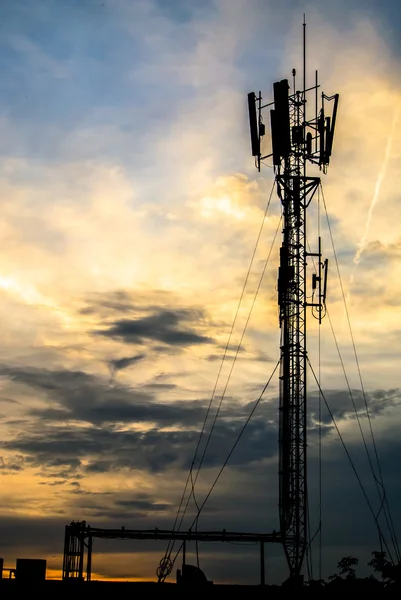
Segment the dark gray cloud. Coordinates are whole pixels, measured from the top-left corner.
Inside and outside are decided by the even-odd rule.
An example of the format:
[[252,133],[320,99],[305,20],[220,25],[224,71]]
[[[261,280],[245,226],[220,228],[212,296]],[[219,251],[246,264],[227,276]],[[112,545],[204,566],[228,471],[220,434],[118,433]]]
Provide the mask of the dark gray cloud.
[[70,482],[66,479],[59,479],[61,480],[49,481],[39,482],[40,485],[47,485],[51,487],[60,486]]
[[[95,294],[85,300],[86,306],[78,311],[82,314],[96,315],[106,328],[93,331],[94,335],[101,335],[127,343],[140,345],[149,340],[155,342],[153,350],[158,351],[166,351],[166,346],[176,348],[205,343],[214,343],[211,338],[203,334],[200,330],[205,317],[203,309],[177,307],[177,302],[172,293],[162,290],[153,290],[147,294],[136,293],[132,294],[126,291],[117,291],[104,294]],[[125,368],[128,364],[111,361],[111,368]]]
[[177,388],[177,385],[172,383],[161,383],[153,382],[142,386],[141,390],[142,389],[144,389],[150,392],[158,392],[169,391],[173,389]]
[[[12,379],[45,393],[48,401],[48,406],[28,410],[34,421],[18,431],[17,435],[2,445],[7,450],[26,457],[30,464],[48,469],[53,473],[58,470],[70,477],[83,470],[82,460],[91,457],[85,468],[89,472],[106,472],[118,469],[144,469],[156,473],[172,467],[188,468],[198,439],[200,428],[204,420],[209,399],[185,400],[178,402],[157,402],[149,391],[133,389],[123,385],[108,386],[101,378],[79,371],[52,371],[44,369],[8,367],[2,366],[0,372]],[[231,460],[232,465],[243,466],[277,455],[277,424],[278,400],[269,400],[261,402]],[[213,467],[222,463],[235,440],[244,422],[254,405],[254,401],[241,406],[232,398],[227,397],[223,403],[204,462],[205,466]],[[374,417],[400,401],[399,390],[377,390],[368,396],[370,415]],[[330,391],[325,394],[336,420],[355,418],[348,394],[342,391]],[[312,438],[317,429],[318,395],[311,392],[309,400],[309,428]],[[152,429],[121,430],[121,423],[129,424],[152,423]],[[323,435],[332,430],[331,418],[322,405]],[[364,416],[364,402],[360,392],[354,391],[354,398],[360,415]],[[219,398],[216,398],[205,429],[206,436],[212,423]],[[204,435],[200,449],[201,456],[206,439]],[[91,428],[77,423],[91,423]]]
[[202,335],[189,328],[189,325],[195,326],[204,317],[201,311],[186,309],[179,310],[160,310],[151,315],[140,318],[116,320],[103,331],[99,330],[94,333],[131,344],[143,344],[145,340],[151,340],[168,345],[177,346],[186,346],[199,344],[212,343],[213,341],[210,337]]
[[[228,353],[224,356],[224,360],[228,360],[231,361],[237,358],[241,358],[242,361],[247,360],[266,363],[275,361],[278,359],[274,359],[266,353],[262,352],[256,353],[258,354],[247,353],[245,349],[241,347],[240,351],[237,354],[237,348],[230,353]],[[209,362],[222,361],[224,353],[223,352],[220,354],[211,354],[206,357]]]
[[[24,454],[32,465],[49,469],[54,473],[58,469],[67,473],[70,478],[79,470],[85,457],[91,457],[86,469],[90,472],[106,472],[115,469],[147,469],[152,472],[160,472],[174,465],[188,468],[206,412],[209,399],[187,400],[171,403],[157,401],[149,391],[138,390],[122,385],[109,386],[99,377],[79,371],[37,369],[1,366],[0,373],[41,392],[47,400],[48,407],[29,409],[29,416],[35,420],[22,429],[20,427],[15,438],[4,443],[3,447],[9,451]],[[205,466],[215,466],[224,460],[253,404],[244,407],[238,406],[234,399],[227,397],[223,403],[213,437],[205,459]],[[244,439],[252,440],[232,457],[232,464],[245,464],[275,453],[277,433],[274,424],[274,408],[265,408],[255,420],[250,423]],[[121,431],[121,423],[154,423],[153,428],[149,430]],[[205,430],[206,435],[210,429],[219,398],[216,399]],[[173,384],[149,384],[152,389],[161,393]],[[272,414],[266,421],[266,410]],[[178,430],[164,430],[173,426]]]
[[[102,473],[125,469],[134,471],[145,470],[155,473],[165,471],[173,466],[185,469],[189,468],[199,435],[199,431],[167,431],[156,429],[145,431],[121,431],[105,428],[72,427],[43,423],[40,432],[34,427],[27,431],[21,432],[12,440],[3,442],[2,446],[5,450],[24,455],[28,465],[47,469],[50,476],[65,477],[76,479],[76,472]],[[274,456],[277,451],[277,432],[275,426],[259,420],[250,423],[236,451],[230,461],[230,465],[246,465],[269,456]],[[217,425],[203,464],[207,467],[221,466],[241,429],[241,422],[223,422]],[[200,454],[205,446],[202,444]],[[83,466],[84,459],[87,464]]]
[[112,359],[107,362],[112,372],[120,371],[129,367],[134,364],[139,362],[143,360],[146,356],[145,354],[140,354],[129,357],[125,357],[117,359]]
[[[1,367],[2,373],[19,382],[46,393],[50,406],[28,410],[34,422],[21,429],[13,439],[3,443],[3,447],[8,451],[25,455],[29,464],[50,470],[52,475],[75,477],[75,473],[82,470],[82,460],[91,457],[85,469],[89,472],[105,472],[117,469],[146,469],[152,472],[160,472],[173,465],[188,468],[206,412],[207,399],[168,403],[156,402],[151,394],[134,390],[122,385],[109,387],[98,377],[81,372],[40,370],[32,368]],[[223,461],[235,439],[241,426],[249,411],[249,407],[239,407],[228,397],[223,405],[204,464],[208,466],[215,466]],[[261,412],[259,420],[251,422],[244,438],[249,440],[232,458],[232,464],[246,464],[276,451],[276,429]],[[123,423],[150,423],[155,423],[151,430],[122,431],[114,426]],[[206,434],[210,428],[215,409],[213,409],[206,427]],[[78,425],[79,422],[90,423],[92,427]],[[172,426],[179,428],[174,431],[163,429]]]
[[[155,404],[149,407],[152,412],[141,412],[141,407],[135,407],[133,411],[124,412],[128,407],[116,407],[117,413],[112,412],[108,415],[105,409],[91,413],[95,418],[96,428],[61,426],[59,413],[46,409],[33,413],[42,423],[39,434],[36,428],[25,430],[10,441],[4,443],[3,447],[10,451],[25,455],[29,464],[51,470],[53,477],[55,469],[67,469],[71,478],[78,472],[101,473],[123,469],[133,470],[144,469],[154,473],[165,471],[173,466],[185,469],[189,469],[199,433],[198,428],[204,417],[206,407],[200,401],[195,407],[191,401],[183,406]],[[249,424],[239,444],[230,461],[230,465],[246,468],[249,464],[277,455],[277,403],[266,402],[260,406],[254,418]],[[253,403],[237,409],[231,404],[222,410],[204,460],[204,467],[214,467],[222,464],[232,446]],[[139,422],[153,418],[157,423],[153,429],[146,431],[122,431],[103,426],[115,419],[128,421],[137,414]],[[178,421],[184,429],[176,431],[164,431],[162,425]],[[334,411],[337,418],[344,417],[346,408],[339,406]],[[199,456],[203,453],[206,435],[201,444]],[[326,425],[323,429],[323,435],[332,429]],[[88,464],[82,468],[82,461],[90,458]],[[191,424],[197,428],[188,431],[187,427]],[[210,428],[210,420],[206,432]]]
[[[2,551],[4,553],[9,548],[17,550],[23,548],[28,551],[46,555],[56,552],[62,552],[62,545],[63,533],[66,522],[66,517],[58,518],[21,518],[14,516],[0,516],[0,534],[2,541]],[[17,557],[14,553],[14,559]]]
[[[229,344],[227,347],[227,344],[222,344],[218,345],[218,348],[224,351],[230,352],[234,354],[237,352],[238,345],[233,344]],[[241,345],[241,347],[240,352],[243,353],[247,351],[246,347],[243,345]],[[220,354],[222,356],[224,352]]]
[[169,508],[170,505],[167,503],[154,502],[149,499],[149,496],[142,499],[140,498],[128,500],[117,500],[115,504],[123,508],[138,510],[149,512],[155,512],[164,511]]
[[0,471],[4,474],[8,474],[22,471],[24,467],[24,457],[21,455],[13,455],[15,456],[9,457],[5,460],[1,455],[0,458]]
[[[85,307],[79,310],[79,312],[84,315],[90,314],[91,315],[97,315],[101,317],[112,315],[116,313],[126,313],[134,310],[134,301],[132,296],[127,292],[123,290],[99,294],[94,294],[89,298],[85,300]],[[136,311],[138,308],[136,305]]]
[[131,422],[157,422],[161,426],[177,424],[193,425],[200,422],[204,414],[204,401],[183,401],[173,404],[154,401],[154,394],[147,390],[163,392],[172,389],[173,384],[152,383],[140,389],[118,384],[110,385],[100,377],[80,371],[38,369],[33,367],[24,368],[0,366],[0,373],[16,381],[41,392],[49,400],[49,406],[42,409],[30,409],[29,415],[45,421],[58,422],[68,420],[75,420],[88,422],[98,426],[104,423]]
[[170,504],[166,502],[155,501],[153,497],[148,494],[134,492],[128,495],[126,492],[89,492],[79,487],[72,491],[72,495],[69,499],[69,504],[77,509],[81,514],[85,515],[85,519],[98,519],[110,521],[117,520],[125,521],[139,518],[143,519],[149,516],[155,515],[160,516],[171,508]]
[[[358,417],[361,419],[367,418],[365,400],[368,407],[370,417],[373,418],[378,416],[391,407],[398,405],[401,401],[401,389],[379,390],[375,390],[365,393],[365,398],[361,390],[351,389],[351,392],[343,390],[330,390],[324,393],[325,398],[336,421],[343,419],[356,419],[356,415],[352,402],[353,399]],[[308,400],[309,412],[309,417],[311,425],[318,422],[319,406],[319,396],[317,392],[312,392],[309,396]],[[322,398],[322,424],[329,425],[333,422]]]
[[[222,355],[215,354],[211,354],[207,356],[206,359],[207,360],[211,362],[222,361]],[[227,354],[226,353],[225,360],[230,361],[234,360],[235,356]]]
[[20,405],[18,404],[20,403],[13,399],[4,397],[0,397],[0,403],[9,404],[15,404]]
[[126,290],[116,290],[111,292],[95,293],[84,299],[85,306],[79,312],[82,314],[89,314],[96,315],[102,318],[106,318],[110,317],[115,318],[116,314],[139,313],[143,313],[148,314],[160,310],[160,306],[173,306],[176,300],[171,292],[164,290],[152,290],[148,293],[138,292],[132,293]]
[[[373,419],[401,403],[401,390],[397,388],[388,390],[373,390],[365,394],[370,416]],[[336,421],[357,419],[356,417],[349,391],[345,390],[323,390],[324,396]],[[311,391],[308,396],[308,424],[309,432],[314,431],[317,426],[319,421],[319,395],[317,391]],[[266,401],[262,401],[257,410],[256,419],[260,418],[272,422],[277,421],[278,409],[278,397],[277,399]],[[357,413],[360,419],[366,419],[367,416],[364,397],[362,391],[353,389],[355,390],[351,390]],[[321,401],[321,421],[325,432],[332,429],[332,420],[322,396]],[[249,413],[253,405],[253,401],[243,406],[238,413],[245,416]]]

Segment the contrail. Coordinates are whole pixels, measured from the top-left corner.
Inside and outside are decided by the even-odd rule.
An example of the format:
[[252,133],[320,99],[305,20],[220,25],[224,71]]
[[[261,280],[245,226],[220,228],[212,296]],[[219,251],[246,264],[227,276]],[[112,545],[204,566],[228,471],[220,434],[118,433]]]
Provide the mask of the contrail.
[[383,162],[377,178],[373,197],[369,208],[364,232],[362,237],[358,244],[358,248],[354,257],[353,262],[355,266],[353,272],[350,277],[346,301],[348,302],[350,298],[350,292],[352,284],[353,284],[355,271],[360,261],[361,256],[366,246],[370,228],[373,212],[374,209],[379,199],[382,182],[386,173],[387,165],[389,159],[391,155],[393,140],[396,126],[401,112],[399,108],[394,116],[389,135],[385,151]]
[[392,145],[396,126],[399,117],[400,109],[395,113],[386,147],[384,159],[376,182],[374,193],[368,212],[364,233],[358,245],[358,248],[353,261],[356,267],[359,263],[361,255],[366,245],[371,223],[374,208],[378,201],[382,182],[386,172],[387,164],[391,154]]

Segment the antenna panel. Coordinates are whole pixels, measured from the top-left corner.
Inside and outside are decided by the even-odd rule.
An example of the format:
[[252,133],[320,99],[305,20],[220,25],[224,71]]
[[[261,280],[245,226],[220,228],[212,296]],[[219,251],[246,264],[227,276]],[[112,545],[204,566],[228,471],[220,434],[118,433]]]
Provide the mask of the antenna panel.
[[273,165],[278,166],[281,164],[281,158],[280,154],[281,154],[279,130],[278,130],[276,113],[275,109],[270,111],[271,123],[272,143]]
[[274,141],[276,147],[281,157],[286,158],[288,157],[291,147],[290,134],[290,120],[289,115],[288,80],[284,79],[279,82],[274,83],[273,88],[274,94],[275,118],[276,139]]
[[249,120],[250,128],[251,144],[252,156],[260,156],[260,142],[258,132],[257,118],[256,107],[256,97],[254,92],[248,93],[248,104]]

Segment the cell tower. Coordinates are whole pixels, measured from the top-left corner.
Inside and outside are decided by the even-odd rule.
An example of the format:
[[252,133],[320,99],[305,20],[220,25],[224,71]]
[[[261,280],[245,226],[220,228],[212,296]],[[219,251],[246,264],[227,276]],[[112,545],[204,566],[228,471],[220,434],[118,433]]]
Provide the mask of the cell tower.
[[[286,78],[273,84],[273,102],[263,105],[261,92],[248,94],[248,99],[252,153],[259,171],[261,163],[264,159],[272,158],[278,195],[282,204],[283,220],[283,231],[278,278],[278,292],[279,322],[281,331],[280,354],[279,449],[279,503],[280,533],[292,580],[299,579],[308,542],[307,477],[307,398],[306,375],[307,354],[306,339],[306,320],[308,307],[312,307],[320,323],[325,312],[328,260],[322,261],[321,242],[318,238],[318,250],[315,254],[306,251],[306,224],[307,210],[321,182],[320,177],[307,176],[307,164],[312,163],[326,174],[331,155],[339,95],[327,96],[323,93],[319,96],[318,71],[315,72],[315,85],[306,89],[305,65],[306,25],[304,21],[303,28],[303,91],[296,90],[296,70],[292,71],[292,91]],[[272,152],[265,156],[261,156],[261,141],[265,133],[263,110],[272,106],[270,112]],[[318,269],[312,276],[312,302],[307,302],[307,256],[317,257]],[[307,113],[307,99],[314,96],[314,117],[309,119]],[[330,117],[325,115],[328,102],[332,108]]]

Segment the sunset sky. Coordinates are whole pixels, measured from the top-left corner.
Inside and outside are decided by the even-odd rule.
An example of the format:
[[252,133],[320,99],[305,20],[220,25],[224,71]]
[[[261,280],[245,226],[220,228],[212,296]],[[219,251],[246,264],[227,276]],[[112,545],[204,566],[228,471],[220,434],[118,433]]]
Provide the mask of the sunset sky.
[[[250,155],[246,93],[261,90],[266,103],[272,99],[272,82],[291,76],[293,66],[301,73],[302,13],[307,15],[307,85],[311,85],[317,68],[323,91],[341,94],[332,162],[322,182],[363,380],[397,534],[401,534],[400,434],[401,418],[401,196],[401,7],[396,0],[312,0],[4,0],[0,5],[0,195],[1,421],[0,554],[11,567],[19,557],[48,558],[48,575],[60,575],[65,524],[84,519],[94,527],[171,528],[221,362],[273,181],[268,159],[259,174]],[[278,381],[275,377],[202,515],[198,528],[269,532],[278,528]],[[198,499],[202,500],[279,358],[276,276],[281,233],[279,229],[197,486]],[[374,523],[335,432],[324,411],[323,460],[323,577],[330,575],[343,555],[359,556],[363,575],[372,550],[379,549]],[[328,318],[321,326],[321,384],[374,505],[378,502]],[[159,542],[94,541],[94,578],[153,579],[166,545]],[[322,198],[320,204],[324,256],[329,258],[328,310],[369,444],[371,440]],[[201,568],[216,582],[259,583],[258,547],[201,544]],[[217,408],[280,218],[280,202],[274,193],[216,392]],[[317,527],[317,389],[310,375],[310,494],[312,535]],[[266,548],[267,581],[281,582],[288,572],[281,547]],[[310,317],[309,358],[318,371],[318,328]],[[312,207],[308,242],[317,249],[317,201]]]

